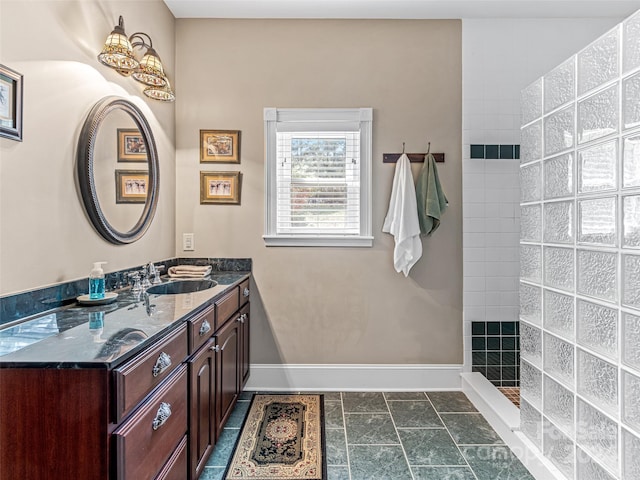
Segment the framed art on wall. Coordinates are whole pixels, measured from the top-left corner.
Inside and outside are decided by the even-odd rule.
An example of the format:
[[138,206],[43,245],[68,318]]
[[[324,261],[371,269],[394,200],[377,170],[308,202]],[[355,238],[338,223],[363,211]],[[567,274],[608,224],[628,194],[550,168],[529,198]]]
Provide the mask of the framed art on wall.
[[239,205],[241,197],[241,172],[200,172],[200,204],[232,204]]
[[117,130],[118,162],[147,162],[147,151],[143,136],[138,129],[128,129],[118,128]]
[[22,141],[22,123],[23,101],[23,76],[17,72],[3,65],[0,65],[0,136],[19,141]]
[[200,163],[240,163],[240,131],[236,130],[200,130]]
[[116,204],[127,203],[145,203],[147,196],[149,177],[148,171],[140,170],[115,170],[116,186]]

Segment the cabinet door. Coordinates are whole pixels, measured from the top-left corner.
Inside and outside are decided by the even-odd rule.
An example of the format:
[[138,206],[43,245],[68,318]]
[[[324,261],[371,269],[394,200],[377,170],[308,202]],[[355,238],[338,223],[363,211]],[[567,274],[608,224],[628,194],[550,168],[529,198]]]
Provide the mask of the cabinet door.
[[216,337],[217,363],[216,361],[217,399],[217,427],[216,439],[221,434],[222,428],[232,411],[238,397],[240,389],[240,378],[241,373],[239,356],[241,347],[240,338],[240,323],[236,321],[230,321],[219,331]]
[[249,376],[250,356],[250,308],[248,302],[240,311],[239,319],[241,326],[240,330],[241,332],[241,352],[240,356],[241,368],[241,379],[240,390],[242,390],[247,381]]
[[190,382],[189,389],[190,415],[189,419],[190,425],[190,478],[195,480],[202,472],[208,458],[212,451],[216,441],[215,432],[216,427],[215,416],[215,376],[216,364],[215,344],[212,338],[205,344],[201,348],[188,363]]

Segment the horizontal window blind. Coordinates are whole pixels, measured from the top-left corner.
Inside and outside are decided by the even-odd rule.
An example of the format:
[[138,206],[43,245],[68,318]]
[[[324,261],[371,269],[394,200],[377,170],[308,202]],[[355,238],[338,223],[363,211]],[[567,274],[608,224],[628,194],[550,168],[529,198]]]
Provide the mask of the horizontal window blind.
[[278,234],[325,235],[360,235],[360,131],[277,131],[276,211],[276,230]]

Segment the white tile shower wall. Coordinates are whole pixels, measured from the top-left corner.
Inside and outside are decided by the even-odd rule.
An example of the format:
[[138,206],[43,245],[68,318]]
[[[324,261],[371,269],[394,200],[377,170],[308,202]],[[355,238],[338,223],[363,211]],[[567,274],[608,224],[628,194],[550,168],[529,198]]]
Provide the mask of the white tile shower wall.
[[[520,289],[518,284],[519,272],[518,234],[520,229],[520,176],[518,160],[470,159],[470,144],[520,144],[520,91],[534,80],[617,23],[621,19],[464,19],[463,24],[463,162],[464,298],[465,370],[471,370],[471,321],[517,321]],[[539,92],[534,91],[524,115],[531,119],[539,117],[542,105]],[[534,185],[524,193],[528,201],[539,200],[542,185]],[[558,199],[562,198],[566,189],[574,186],[559,184],[543,186],[553,188]],[[554,163],[559,173],[566,172],[566,160],[560,159]],[[528,179],[539,179],[540,168],[525,173]]]
[[[640,88],[634,87],[639,71],[640,12],[612,29],[526,89],[522,132],[542,132],[531,136],[522,151],[522,191],[542,191],[542,198],[524,196],[522,203],[521,255],[530,260],[521,270],[521,293],[520,302],[523,401],[522,432],[571,480],[610,479],[640,479],[640,248],[637,240],[640,210],[635,199],[640,193],[640,152],[633,139],[640,134],[639,114]],[[542,249],[542,275],[538,275],[535,253]],[[534,174],[538,166],[542,171],[542,187]],[[533,295],[539,288],[543,294]]]

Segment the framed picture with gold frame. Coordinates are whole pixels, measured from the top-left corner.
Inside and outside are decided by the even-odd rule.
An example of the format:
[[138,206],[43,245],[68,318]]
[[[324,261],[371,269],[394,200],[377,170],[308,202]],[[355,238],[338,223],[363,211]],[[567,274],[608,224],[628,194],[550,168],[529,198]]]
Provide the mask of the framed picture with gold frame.
[[240,131],[236,130],[200,130],[200,163],[240,163]]
[[147,162],[147,151],[143,136],[138,129],[131,129],[117,128],[117,140],[118,162]]
[[22,141],[23,122],[22,118],[23,112],[23,75],[3,65],[0,65],[0,136],[14,140]]
[[229,204],[240,205],[241,195],[241,172],[208,172],[200,171],[200,204]]
[[116,204],[129,203],[146,203],[149,181],[149,176],[148,171],[140,170],[115,170],[116,186]]

